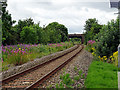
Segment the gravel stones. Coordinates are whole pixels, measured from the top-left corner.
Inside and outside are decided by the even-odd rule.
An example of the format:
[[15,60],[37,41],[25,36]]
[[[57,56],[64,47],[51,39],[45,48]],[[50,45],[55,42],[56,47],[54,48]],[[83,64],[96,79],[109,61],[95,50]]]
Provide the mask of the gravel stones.
[[41,57],[43,58],[35,59],[34,61],[30,61],[22,65],[14,67],[6,71],[0,73],[2,75],[2,79],[5,79],[9,77],[24,71],[34,67],[43,63],[51,60],[62,55],[64,55],[64,54],[69,52],[77,48],[79,46],[76,45],[72,47],[63,51],[58,52],[51,54],[47,56]]
[[[9,86],[18,88],[19,87],[24,87],[24,88],[28,86],[32,83],[33,83],[44,76],[45,75],[49,72],[53,71],[53,70],[64,62],[68,60],[68,58],[72,57],[73,55],[74,57],[74,53],[75,54],[80,50],[81,50],[82,47],[81,46],[79,47],[75,50],[59,58],[55,59],[55,61],[49,63],[44,65],[41,67],[37,69],[23,75],[22,76],[11,81],[2,86],[4,88],[8,87]],[[25,83],[23,82],[28,82],[28,81],[31,83]],[[46,57],[48,57],[47,55]],[[53,82],[52,84],[54,84]]]
[[[55,74],[49,79],[45,81],[42,85],[39,86],[39,88],[46,88],[50,86],[51,87],[56,88],[56,84],[58,83],[59,85],[61,81],[60,76],[61,75],[63,75],[63,72],[68,73],[69,73],[71,78],[75,81],[74,85],[71,85],[75,88],[81,88],[85,87],[84,84],[85,79],[87,75],[89,65],[90,65],[93,59],[93,58],[92,54],[87,51],[83,49],[74,59],[73,57],[73,60],[66,65],[66,66]],[[73,79],[75,78],[74,77],[78,75],[78,71],[81,70],[82,70],[82,75],[85,74],[85,78],[79,78],[81,79],[77,81]],[[77,67],[77,71],[73,68],[76,67]]]

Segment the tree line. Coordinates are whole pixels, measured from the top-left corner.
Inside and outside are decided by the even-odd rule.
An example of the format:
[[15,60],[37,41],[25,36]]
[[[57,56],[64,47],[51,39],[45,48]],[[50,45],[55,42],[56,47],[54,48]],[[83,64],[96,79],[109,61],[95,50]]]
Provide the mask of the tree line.
[[30,18],[23,20],[19,20],[17,24],[14,26],[13,26],[16,22],[14,19],[13,21],[10,13],[9,15],[8,9],[7,11],[5,7],[3,7],[2,10],[3,11],[2,18],[2,44],[5,45],[12,45],[20,43],[29,44],[36,44],[41,43],[39,44],[55,43],[64,42],[68,40],[68,29],[62,24],[57,23],[59,22],[54,22],[50,23],[46,26],[45,27],[41,27],[39,23],[35,24],[32,18]]

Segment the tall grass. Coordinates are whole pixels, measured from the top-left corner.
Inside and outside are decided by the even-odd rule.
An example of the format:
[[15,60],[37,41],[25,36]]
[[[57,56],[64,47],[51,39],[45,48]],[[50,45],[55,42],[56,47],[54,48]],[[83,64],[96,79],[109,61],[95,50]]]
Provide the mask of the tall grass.
[[36,58],[40,58],[47,55],[60,51],[64,50],[65,49],[69,48],[73,46],[74,45],[69,42],[62,43],[64,42],[61,43],[53,44],[43,45],[37,44],[39,45],[30,45],[22,44],[14,45],[2,46],[2,56],[1,61],[2,59],[2,64],[3,68],[5,66],[7,66],[7,64],[12,64],[16,66],[16,65],[20,65],[26,63],[26,62],[34,60]]

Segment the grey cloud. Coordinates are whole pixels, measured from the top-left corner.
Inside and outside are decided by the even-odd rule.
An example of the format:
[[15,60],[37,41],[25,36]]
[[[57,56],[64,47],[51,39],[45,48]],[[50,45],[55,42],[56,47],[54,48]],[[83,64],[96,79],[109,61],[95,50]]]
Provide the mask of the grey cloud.
[[[72,33],[77,32],[81,33],[83,32],[83,22],[85,22],[86,20],[86,15],[82,15],[80,11],[82,10],[83,12],[82,7],[86,7],[85,10],[84,14],[86,14],[86,12],[89,12],[89,8],[99,9],[101,14],[102,11],[109,12],[116,12],[117,10],[118,9],[113,9],[109,8],[109,2],[73,2],[69,4],[66,4],[68,3],[62,5],[61,3],[60,5],[54,4],[50,1],[52,0],[42,1],[44,0],[21,0],[21,2],[20,2],[16,0],[11,0],[11,3],[9,0],[8,5],[8,9],[12,15],[13,19],[17,20],[22,19],[28,18],[30,17],[36,20],[35,21],[35,22],[42,21],[42,23],[44,23],[48,24],[48,21],[50,24],[50,21],[56,21],[60,22],[59,21],[68,27],[69,31],[69,33]],[[37,8],[40,9],[40,10],[36,11],[36,7]],[[71,9],[72,6],[74,8],[73,10],[69,10]],[[41,8],[43,11],[43,13],[41,10],[40,12]],[[99,13],[97,13],[98,15],[96,16],[99,16]],[[32,11],[31,8],[32,8],[34,10]],[[68,11],[72,11],[70,12],[66,12]],[[82,22],[82,23],[80,23],[78,22]],[[64,10],[61,9],[66,9]],[[33,12],[34,11],[35,11],[37,12]],[[74,10],[75,9],[75,12],[74,11]],[[28,10],[29,9],[31,10]]]
[[113,9],[113,7],[111,10],[109,3],[110,2],[75,2],[74,1],[73,6],[75,6],[79,9],[82,7],[94,8],[97,9],[108,12],[112,12],[117,11],[117,9]]
[[73,25],[75,26],[71,26],[68,28],[68,32],[71,33],[81,33],[79,34],[83,33],[84,28],[80,25],[81,26],[79,26]]

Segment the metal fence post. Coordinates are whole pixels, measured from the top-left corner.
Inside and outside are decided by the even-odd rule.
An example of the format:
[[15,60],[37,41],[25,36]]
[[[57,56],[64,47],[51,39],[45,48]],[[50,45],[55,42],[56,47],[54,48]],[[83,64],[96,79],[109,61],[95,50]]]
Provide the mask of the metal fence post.
[[118,50],[118,68],[120,68],[120,45],[119,43]]

